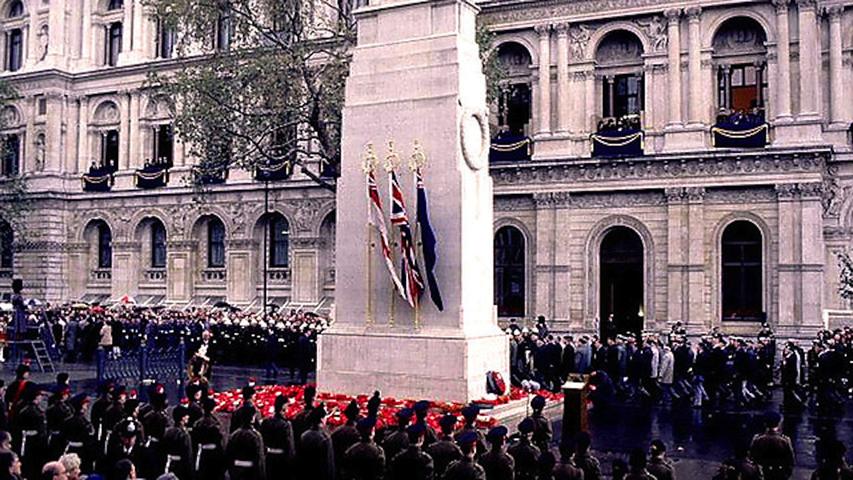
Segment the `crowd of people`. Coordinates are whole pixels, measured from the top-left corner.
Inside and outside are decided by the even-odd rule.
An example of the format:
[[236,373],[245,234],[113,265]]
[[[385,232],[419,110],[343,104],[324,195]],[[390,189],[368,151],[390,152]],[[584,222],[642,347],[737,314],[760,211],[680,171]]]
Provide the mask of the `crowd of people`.
[[691,339],[682,324],[676,322],[667,333],[587,335],[562,335],[551,333],[541,317],[533,328],[520,327],[515,320],[509,323],[511,379],[514,384],[557,390],[573,373],[590,375],[590,382],[603,386],[595,392],[601,405],[617,400],[659,402],[667,404],[683,404],[706,408],[716,408],[728,405],[739,407],[759,407],[771,401],[771,388],[779,384],[783,387],[785,408],[796,411],[811,403],[825,411],[835,411],[853,391],[853,326],[819,331],[807,352],[796,340],[786,340],[778,352],[775,335],[766,322],[753,338],[727,335],[716,328],[696,339]]
[[[103,347],[109,356],[118,357],[134,352],[144,347],[156,350],[176,347],[183,341],[190,355],[195,352],[204,341],[204,332],[208,332],[207,356],[216,359],[217,363],[231,365],[252,365],[262,363],[272,367],[288,367],[305,382],[314,365],[317,335],[329,326],[329,319],[309,312],[281,309],[264,313],[244,311],[233,308],[191,308],[186,310],[166,308],[147,308],[129,304],[105,308],[99,305],[70,304],[61,306],[43,305],[28,308],[27,320],[28,338],[42,337],[48,339],[49,349],[62,356],[66,362],[93,362],[98,347]],[[12,325],[12,312],[0,313],[0,330]]]
[[[59,374],[54,385],[41,386],[29,380],[29,367],[20,365],[14,381],[0,391],[0,480],[130,480],[145,479],[168,480],[435,480],[600,480],[606,470],[593,453],[591,436],[583,430],[554,444],[551,422],[543,413],[547,400],[538,394],[530,402],[531,414],[514,426],[515,434],[502,424],[485,431],[478,428],[479,406],[467,405],[457,414],[445,413],[435,430],[426,420],[433,403],[423,400],[397,412],[395,425],[376,424],[382,400],[376,391],[362,410],[354,399],[341,413],[328,411],[325,404],[316,402],[316,390],[309,385],[298,399],[277,396],[272,414],[262,419],[254,403],[255,387],[250,383],[242,389],[242,403],[228,417],[215,411],[216,403],[209,392],[193,384],[187,386],[185,399],[170,407],[163,384],[154,384],[148,394],[149,402],[141,403],[135,391],[111,384],[102,385],[94,401],[85,393],[72,394],[67,375]],[[772,410],[764,416],[764,431],[754,436],[750,444],[736,448],[733,456],[720,464],[714,480],[758,479],[785,480],[791,478],[796,463],[790,439],[780,432],[782,415]],[[656,439],[645,449],[633,449],[625,462],[622,457],[612,460],[610,476],[617,480],[676,480],[676,469],[667,456],[667,445]],[[817,443],[818,466],[812,480],[841,480],[853,478],[853,472],[845,461],[846,445],[836,439],[822,438]],[[332,413],[346,417],[346,422],[331,430],[325,422]],[[297,414],[288,416],[291,402],[302,402]],[[42,395],[49,395],[45,411]]]

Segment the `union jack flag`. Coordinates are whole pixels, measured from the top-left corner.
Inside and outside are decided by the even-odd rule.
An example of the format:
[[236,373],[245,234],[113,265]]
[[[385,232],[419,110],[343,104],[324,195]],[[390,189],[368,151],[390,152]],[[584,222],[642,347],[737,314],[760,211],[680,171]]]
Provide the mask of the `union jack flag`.
[[405,299],[404,289],[396,272],[393,262],[391,250],[380,197],[375,179],[375,174],[371,171],[367,175],[368,196],[371,204],[368,213],[368,223],[374,227],[379,233],[381,251],[391,279],[398,293]]
[[389,181],[392,205],[390,218],[392,224],[399,227],[401,239],[400,245],[402,256],[402,273],[401,277],[406,300],[412,308],[416,308],[424,288],[424,282],[417,264],[417,259],[412,232],[406,210],[403,194],[395,173],[392,170],[389,174]]

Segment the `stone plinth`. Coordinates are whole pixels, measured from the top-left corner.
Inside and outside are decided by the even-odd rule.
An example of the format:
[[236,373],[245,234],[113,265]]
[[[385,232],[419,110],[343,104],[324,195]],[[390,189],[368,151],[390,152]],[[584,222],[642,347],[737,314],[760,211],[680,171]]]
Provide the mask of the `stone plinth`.
[[[508,379],[508,341],[497,325],[493,304],[492,185],[487,166],[488,142],[484,81],[475,36],[476,6],[465,0],[388,0],[357,11],[359,30],[358,47],[354,50],[343,118],[342,173],[337,190],[336,324],[319,339],[318,380],[320,390],[352,394],[368,393],[377,387],[389,396],[465,402],[485,396],[486,371],[499,371]],[[429,193],[432,223],[440,242],[437,272],[446,309],[440,313],[424,294],[419,315],[399,296],[395,296],[377,245],[377,236],[367,229],[368,202],[362,160],[366,144],[373,142],[381,161],[385,158],[388,140],[393,140],[403,163],[397,171],[406,199],[410,221],[415,219],[415,188],[408,162],[414,141],[418,139],[429,160],[423,176]],[[386,214],[390,211],[386,172],[381,164],[376,177]],[[399,265],[399,249],[395,246],[395,265]]]

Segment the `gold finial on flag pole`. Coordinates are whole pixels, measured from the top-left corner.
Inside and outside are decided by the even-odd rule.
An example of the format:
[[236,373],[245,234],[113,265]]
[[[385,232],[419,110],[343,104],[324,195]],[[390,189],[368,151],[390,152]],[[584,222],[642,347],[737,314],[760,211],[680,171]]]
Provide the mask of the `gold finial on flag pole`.
[[391,172],[396,170],[400,166],[401,162],[399,155],[396,152],[394,148],[394,144],[393,140],[388,140],[388,153],[385,158],[385,167],[386,171]]
[[[367,283],[366,302],[366,326],[369,327],[374,324],[373,303],[372,266],[371,251],[373,247],[373,230],[369,220],[366,226],[367,230],[366,259],[366,266],[365,270]],[[372,143],[367,143],[365,147],[365,152],[363,158],[362,168],[365,174],[369,176],[372,175],[379,161],[375,153]],[[370,218],[370,209],[373,208],[368,202],[368,218]]]
[[425,167],[427,163],[427,159],[422,147],[419,141],[416,138],[414,141],[413,152],[410,159],[409,166],[412,171],[415,172],[419,171]]
[[363,156],[362,168],[365,174],[370,174],[368,173],[374,172],[379,163],[379,160],[376,154],[372,143],[367,143],[365,147],[365,152]]

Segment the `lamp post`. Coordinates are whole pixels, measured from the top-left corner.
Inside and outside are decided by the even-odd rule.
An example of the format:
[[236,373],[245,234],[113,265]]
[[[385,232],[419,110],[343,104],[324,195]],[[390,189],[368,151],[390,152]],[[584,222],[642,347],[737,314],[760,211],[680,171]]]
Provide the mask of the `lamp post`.
[[269,222],[269,181],[265,179],[264,182],[264,213],[263,254],[263,317],[264,323],[268,325],[267,310],[268,280],[268,266],[269,262],[268,255],[269,254],[268,250]]

